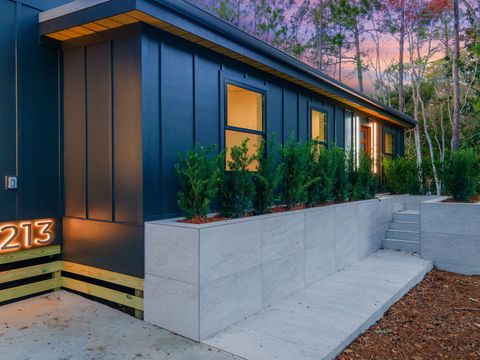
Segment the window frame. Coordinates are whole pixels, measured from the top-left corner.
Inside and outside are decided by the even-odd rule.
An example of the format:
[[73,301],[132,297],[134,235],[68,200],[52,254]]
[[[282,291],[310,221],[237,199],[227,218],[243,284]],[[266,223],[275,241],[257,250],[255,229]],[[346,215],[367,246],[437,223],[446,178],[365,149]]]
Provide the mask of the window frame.
[[[267,101],[267,93],[266,88],[260,88],[242,81],[238,81],[230,78],[223,77],[223,87],[222,91],[223,99],[222,103],[223,105],[223,112],[222,110],[223,119],[221,132],[222,148],[224,150],[228,150],[226,147],[226,137],[227,131],[231,131],[239,133],[248,134],[259,136],[265,141],[267,137],[267,115],[266,111],[267,107],[266,103]],[[263,130],[256,130],[234,126],[228,124],[228,85],[232,85],[250,91],[261,94],[262,96],[262,126]],[[225,166],[227,161],[225,157]]]
[[[319,145],[323,145],[326,148],[328,148],[329,142],[329,116],[328,111],[318,106],[313,105],[309,105],[309,112],[308,116],[309,122],[309,128],[308,126],[309,132],[309,139]],[[324,141],[321,141],[313,139],[313,128],[312,124],[313,118],[313,111],[316,111],[325,115],[324,133],[326,138]]]
[[[385,156],[391,157],[392,159],[396,157],[397,153],[396,144],[396,134],[397,136],[395,129],[390,128],[383,125],[382,149],[382,154]],[[385,138],[386,134],[390,134],[392,137],[392,147],[393,153],[386,153],[385,144],[386,146]]]
[[[242,132],[265,136],[266,134],[266,91],[262,89],[252,86],[248,84],[233,80],[229,79],[225,79],[224,86],[224,134],[226,130]],[[261,94],[263,98],[262,105],[262,126],[263,130],[256,130],[234,126],[228,124],[228,85],[232,85],[246,90]]]

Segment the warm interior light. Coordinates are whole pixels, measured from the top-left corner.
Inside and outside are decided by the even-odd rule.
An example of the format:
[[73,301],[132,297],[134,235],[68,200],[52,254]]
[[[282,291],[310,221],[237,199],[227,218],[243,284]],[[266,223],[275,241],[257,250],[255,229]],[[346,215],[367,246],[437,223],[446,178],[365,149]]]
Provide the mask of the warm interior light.
[[379,167],[378,160],[378,156],[377,137],[377,130],[378,124],[374,121],[372,124],[373,133],[372,140],[373,161],[374,173],[378,173],[378,165]]

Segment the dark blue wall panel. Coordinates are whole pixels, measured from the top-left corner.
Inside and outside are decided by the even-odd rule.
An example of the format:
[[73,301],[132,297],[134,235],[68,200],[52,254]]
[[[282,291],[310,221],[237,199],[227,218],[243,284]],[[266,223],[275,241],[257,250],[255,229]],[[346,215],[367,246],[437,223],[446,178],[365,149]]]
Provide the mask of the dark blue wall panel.
[[[64,146],[65,176],[64,259],[92,266],[143,277],[144,266],[143,243],[143,154],[148,155],[148,151],[143,152],[142,133],[142,91],[140,41],[138,29],[133,26],[129,31],[105,33],[103,39],[86,37],[83,43],[75,43],[74,47],[64,46],[64,82],[65,96]],[[159,138],[150,129],[146,129],[156,144],[158,150]],[[145,116],[155,115],[155,106],[149,111],[145,110]],[[159,103],[158,93],[151,95],[155,105]],[[150,157],[160,159],[158,152]],[[153,121],[158,123],[158,112]],[[158,85],[158,77],[153,83]]]
[[16,3],[9,1],[3,1],[0,5],[0,110],[0,123],[1,127],[0,136],[0,180],[2,186],[0,190],[0,220],[13,220],[18,217],[17,210],[16,198],[17,193],[13,191],[5,191],[3,187],[4,176],[16,174],[16,83],[15,72],[16,74],[15,57],[15,39]]
[[86,191],[86,114],[85,91],[85,49],[82,47],[64,51],[63,58],[63,66],[64,72],[63,76],[64,90],[64,189],[65,197],[64,211],[66,216],[82,218],[87,218]]
[[113,217],[112,212],[112,119],[112,96],[111,59],[110,42],[102,42],[86,46],[86,86],[87,130],[87,218],[98,220],[112,221]]
[[123,37],[114,40],[112,45],[113,53],[113,79],[114,133],[113,140],[114,144],[114,164],[113,168],[114,176],[114,221],[139,224],[143,223],[142,182],[142,141],[140,55],[140,45],[138,37]]
[[162,43],[161,60],[161,97],[162,153],[162,181],[165,187],[163,193],[164,214],[176,214],[177,210],[177,203],[175,195],[178,191],[178,184],[174,167],[178,160],[178,154],[192,147],[194,143],[193,104],[193,53],[184,48],[169,42]]
[[145,219],[163,218],[179,215],[176,196],[178,189],[177,178],[174,167],[178,160],[178,153],[190,149],[196,144],[207,146],[213,144],[223,146],[224,140],[225,104],[225,81],[231,81],[264,91],[266,96],[266,133],[276,133],[277,143],[285,142],[293,131],[295,138],[306,139],[310,137],[310,111],[313,106],[326,112],[328,116],[328,133],[329,143],[344,146],[345,128],[345,109],[329,99],[218,54],[195,45],[156,29],[143,27],[142,38],[142,108],[144,159],[144,195]]
[[[61,216],[61,185],[60,150],[61,104],[59,92],[60,88],[60,52],[54,48],[50,48],[40,44],[38,28],[38,12],[68,2],[68,0],[31,0],[27,1],[3,0],[0,4],[0,123],[1,129],[0,135],[0,221]],[[4,179],[7,175],[19,177],[19,189],[14,191],[4,190]]]

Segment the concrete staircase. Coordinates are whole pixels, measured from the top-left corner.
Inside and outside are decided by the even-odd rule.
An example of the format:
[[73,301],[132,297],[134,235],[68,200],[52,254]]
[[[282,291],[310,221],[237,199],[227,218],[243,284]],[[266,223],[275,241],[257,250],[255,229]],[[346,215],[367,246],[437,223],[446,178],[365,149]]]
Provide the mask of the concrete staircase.
[[386,249],[398,250],[408,252],[420,253],[420,216],[418,210],[406,210],[393,213],[393,219],[390,224],[389,228],[386,232],[386,236],[383,242],[383,248]]

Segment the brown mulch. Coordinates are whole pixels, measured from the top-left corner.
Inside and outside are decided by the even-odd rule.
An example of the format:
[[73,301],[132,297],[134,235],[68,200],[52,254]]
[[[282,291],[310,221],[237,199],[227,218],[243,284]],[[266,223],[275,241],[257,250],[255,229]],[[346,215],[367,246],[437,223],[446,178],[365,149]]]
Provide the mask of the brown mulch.
[[426,276],[424,280],[388,310],[384,317],[363,334],[338,356],[336,360],[373,359],[389,360],[402,359],[417,360],[450,359],[455,360],[480,359],[480,276],[467,276],[434,270]]
[[221,215],[215,215],[210,217],[204,218],[200,217],[196,217],[189,219],[176,220],[178,221],[176,222],[195,224],[203,224],[221,221],[227,220],[230,218],[226,218],[219,216]]
[[[476,194],[478,195],[475,195],[468,200],[467,203],[475,203],[480,202],[480,194]],[[462,202],[454,200],[453,198],[448,198],[442,201],[444,202],[461,203],[463,203]]]

